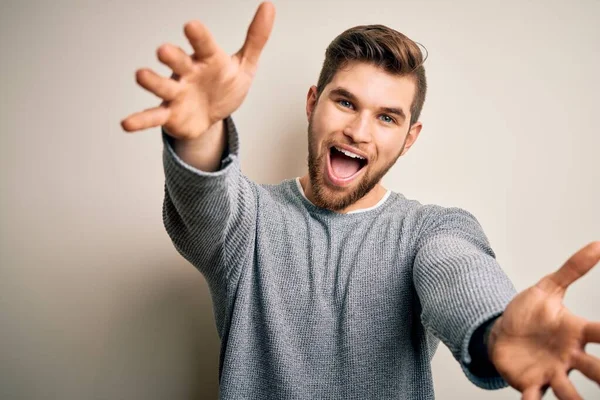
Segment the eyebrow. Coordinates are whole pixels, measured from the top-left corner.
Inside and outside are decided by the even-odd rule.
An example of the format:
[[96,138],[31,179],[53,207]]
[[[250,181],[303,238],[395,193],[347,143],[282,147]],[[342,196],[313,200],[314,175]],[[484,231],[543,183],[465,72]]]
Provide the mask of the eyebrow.
[[[336,95],[340,96],[345,97],[354,102],[359,103],[358,98],[352,93],[346,89],[342,87],[334,88],[330,93],[330,95]],[[380,110],[386,113],[393,114],[399,117],[404,120],[406,119],[406,115],[404,111],[400,108],[394,107],[381,107]]]

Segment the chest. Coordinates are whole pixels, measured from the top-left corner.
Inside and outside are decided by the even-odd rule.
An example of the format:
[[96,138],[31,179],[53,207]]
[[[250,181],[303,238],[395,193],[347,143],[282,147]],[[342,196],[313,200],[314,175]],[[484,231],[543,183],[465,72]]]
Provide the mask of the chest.
[[258,225],[256,247],[254,258],[253,279],[262,296],[267,298],[266,302],[271,300],[287,314],[306,314],[307,310],[324,318],[361,318],[374,322],[397,318],[402,311],[411,308],[413,296],[412,263],[414,258],[412,241],[400,222],[390,218],[377,218],[370,220],[350,220],[346,223],[309,218],[288,218],[284,215],[277,220]]

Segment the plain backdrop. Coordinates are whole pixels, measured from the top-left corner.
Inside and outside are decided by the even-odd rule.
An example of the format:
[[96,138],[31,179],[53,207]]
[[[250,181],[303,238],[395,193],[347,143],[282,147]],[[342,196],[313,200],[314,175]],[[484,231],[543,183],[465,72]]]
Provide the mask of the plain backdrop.
[[[0,11],[0,172],[1,181],[0,282],[0,399],[216,399],[219,345],[210,298],[203,277],[175,251],[162,225],[163,177],[159,129],[131,135],[123,133],[118,122],[132,112],[157,105],[159,100],[135,85],[134,71],[148,66],[165,75],[169,71],[156,60],[155,49],[167,41],[189,49],[181,27],[190,19],[202,19],[225,50],[233,54],[240,47],[258,2],[253,0],[109,1],[2,1]],[[560,266],[577,249],[600,237],[600,132],[598,128],[600,97],[600,2],[596,0],[556,1],[354,1],[348,0],[278,1],[275,26],[247,100],[234,115],[242,140],[241,160],[244,173],[260,183],[273,183],[305,173],[306,153],[305,99],[308,88],[316,82],[327,44],[339,33],[354,25],[380,23],[395,28],[426,47],[429,90],[422,117],[424,128],[415,146],[385,177],[386,186],[420,202],[463,207],[478,216],[503,267],[520,291]],[[438,399],[518,399],[512,388],[488,393],[471,385],[443,345],[434,358],[435,389]],[[576,314],[600,321],[600,265],[570,289],[565,302]],[[600,398],[599,388],[574,371],[571,375],[584,398]],[[600,357],[600,345],[587,348]]]

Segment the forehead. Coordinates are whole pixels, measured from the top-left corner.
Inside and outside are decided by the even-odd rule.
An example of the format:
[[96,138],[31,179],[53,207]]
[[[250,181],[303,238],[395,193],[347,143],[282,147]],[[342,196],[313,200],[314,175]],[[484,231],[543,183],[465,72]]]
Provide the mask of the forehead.
[[405,76],[394,75],[377,66],[371,64],[359,62],[354,62],[340,69],[334,76],[332,80],[327,86],[325,91],[328,92],[341,86],[353,94],[362,102],[364,106],[383,107],[391,107],[402,108],[406,113],[410,113],[410,109],[416,88],[413,78]]

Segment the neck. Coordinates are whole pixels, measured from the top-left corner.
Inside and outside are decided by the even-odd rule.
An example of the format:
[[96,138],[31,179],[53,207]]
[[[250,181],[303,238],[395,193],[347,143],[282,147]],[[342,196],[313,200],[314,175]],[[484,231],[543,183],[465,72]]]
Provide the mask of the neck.
[[[373,189],[360,199],[354,203],[342,210],[336,210],[336,212],[343,214],[353,211],[372,207],[379,203],[387,192],[387,189],[380,184],[382,183],[377,183]],[[300,178],[300,183],[303,189],[305,195],[314,205],[315,200],[309,176],[308,173]]]

